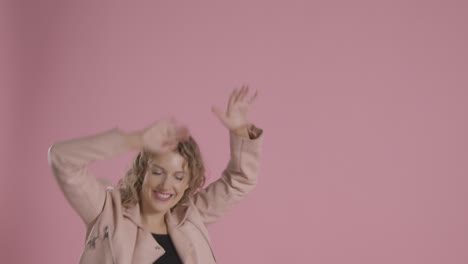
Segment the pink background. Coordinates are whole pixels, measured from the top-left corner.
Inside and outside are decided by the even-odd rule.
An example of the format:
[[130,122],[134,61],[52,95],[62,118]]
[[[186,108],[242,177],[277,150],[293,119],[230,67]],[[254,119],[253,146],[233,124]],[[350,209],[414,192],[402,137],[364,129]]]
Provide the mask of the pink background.
[[[2,88],[0,102],[2,175],[0,184],[1,218],[1,263],[77,263],[84,240],[84,227],[63,197],[48,168],[47,149],[53,142],[103,131],[118,126],[129,131],[141,128],[158,119],[172,115],[188,124],[202,148],[211,181],[217,178],[228,159],[227,133],[210,111],[211,104],[223,106],[230,91],[246,82],[260,93],[251,115],[254,122],[266,130],[259,184],[256,191],[218,223],[209,228],[218,262],[228,264],[246,263],[399,264],[468,264],[468,118],[468,5],[466,1],[369,1],[150,1],[127,4],[93,1],[30,1],[3,2],[0,15]],[[100,176],[116,181],[124,172],[135,152],[112,160],[98,163],[92,169]]]

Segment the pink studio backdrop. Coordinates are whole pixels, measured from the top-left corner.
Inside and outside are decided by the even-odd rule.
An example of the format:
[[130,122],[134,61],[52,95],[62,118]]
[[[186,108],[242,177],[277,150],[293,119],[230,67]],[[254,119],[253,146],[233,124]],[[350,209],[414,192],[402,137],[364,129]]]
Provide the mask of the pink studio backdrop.
[[[1,55],[7,59],[2,66],[5,76],[1,99],[3,175],[1,181],[1,263],[77,263],[84,242],[85,228],[63,197],[48,168],[47,149],[55,141],[96,133],[118,126],[126,130],[139,129],[160,118],[174,116],[187,124],[202,147],[211,181],[217,178],[228,159],[228,134],[209,110],[212,104],[223,106],[231,89],[246,83],[261,93],[252,111],[252,121],[265,130],[261,171],[258,188],[222,220],[209,228],[218,262],[225,264],[251,263],[392,264],[468,264],[468,118],[468,5],[466,1],[324,1],[151,1],[127,4],[93,1],[11,1],[3,6]],[[91,168],[97,175],[117,182],[136,153],[128,153],[113,160],[97,163]]]

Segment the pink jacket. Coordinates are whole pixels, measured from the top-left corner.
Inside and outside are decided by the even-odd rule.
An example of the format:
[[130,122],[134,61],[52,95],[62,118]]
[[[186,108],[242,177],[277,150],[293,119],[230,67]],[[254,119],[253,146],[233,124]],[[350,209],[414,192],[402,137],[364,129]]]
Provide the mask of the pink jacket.
[[[151,233],[143,228],[140,218],[140,210],[138,205],[127,209],[122,206],[119,190],[110,186],[106,187],[87,170],[87,165],[93,161],[107,159],[130,150],[123,138],[120,130],[114,129],[98,135],[56,143],[49,148],[49,163],[61,189],[69,202],[85,223],[87,232],[85,246],[79,263],[150,264],[164,254],[164,249],[156,242]],[[177,205],[166,216],[166,222],[168,226],[168,232],[181,259],[186,264],[193,263],[208,264],[216,262],[211,246],[206,224],[214,222],[225,213],[227,209],[239,201],[256,186],[259,156],[262,138],[260,129],[256,129],[257,134],[254,139],[244,138],[230,134],[230,140],[231,158],[221,177],[196,194],[187,202]]]

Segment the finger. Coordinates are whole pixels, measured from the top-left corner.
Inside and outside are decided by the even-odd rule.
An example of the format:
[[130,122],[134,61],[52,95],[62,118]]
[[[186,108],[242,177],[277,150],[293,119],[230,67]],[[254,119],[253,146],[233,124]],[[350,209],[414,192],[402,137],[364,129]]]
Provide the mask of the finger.
[[172,138],[176,137],[177,133],[177,126],[175,122],[175,120],[171,119],[167,120],[166,121],[164,124],[165,126],[166,135],[168,138]]
[[241,96],[245,91],[245,86],[244,84],[236,96],[234,100],[234,103],[239,101],[239,99]]
[[227,126],[227,119],[225,114],[217,107],[213,106],[212,109],[212,111],[225,126]]
[[214,106],[213,105],[211,109],[214,114],[220,119],[222,119],[222,116],[226,115],[221,111],[222,110],[218,107]]
[[177,145],[170,145],[168,146],[162,147],[160,151],[160,153],[167,153],[173,151],[175,151],[177,147]]
[[242,101],[240,102],[244,101],[244,100],[248,94],[249,92],[249,86],[247,85],[245,85],[245,87],[244,91],[241,95],[239,99],[239,101]]
[[173,150],[177,147],[178,143],[177,141],[173,140],[168,140],[164,141],[162,145],[162,149],[168,151]]
[[232,106],[235,101],[235,96],[236,98],[238,91],[237,93],[237,89],[234,89],[230,95],[228,102],[228,106],[227,108],[228,112],[229,112]]
[[254,95],[248,100],[248,103],[249,105],[253,103],[257,97],[258,93],[258,91],[256,90]]
[[169,138],[167,139],[163,141],[162,141],[161,145],[165,147],[176,144],[177,141],[175,139]]
[[177,129],[176,134],[175,136],[177,141],[183,141],[188,140],[189,136],[190,138],[190,133],[188,128],[185,126],[179,126]]

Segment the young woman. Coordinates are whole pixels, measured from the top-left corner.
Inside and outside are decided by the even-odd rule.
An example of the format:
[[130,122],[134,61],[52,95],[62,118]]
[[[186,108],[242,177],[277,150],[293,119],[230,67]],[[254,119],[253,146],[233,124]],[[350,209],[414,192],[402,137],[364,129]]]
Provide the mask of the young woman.
[[[225,213],[227,209],[242,199],[256,185],[262,130],[250,123],[247,117],[249,108],[257,95],[250,96],[248,86],[244,86],[240,89],[233,91],[229,98],[226,113],[214,107],[213,112],[230,132],[230,161],[219,179],[202,189],[205,179],[205,170],[198,146],[185,127],[179,125],[173,120],[160,121],[140,131],[127,133],[116,128],[97,135],[70,140],[53,144],[49,150],[49,162],[58,183],[68,201],[80,216],[86,225],[86,243],[79,263],[145,263],[196,263],[207,264],[216,262],[210,243],[206,225],[215,221]],[[94,161],[107,159],[131,150],[139,150],[132,167],[114,188],[103,184],[87,171],[87,165]]]

